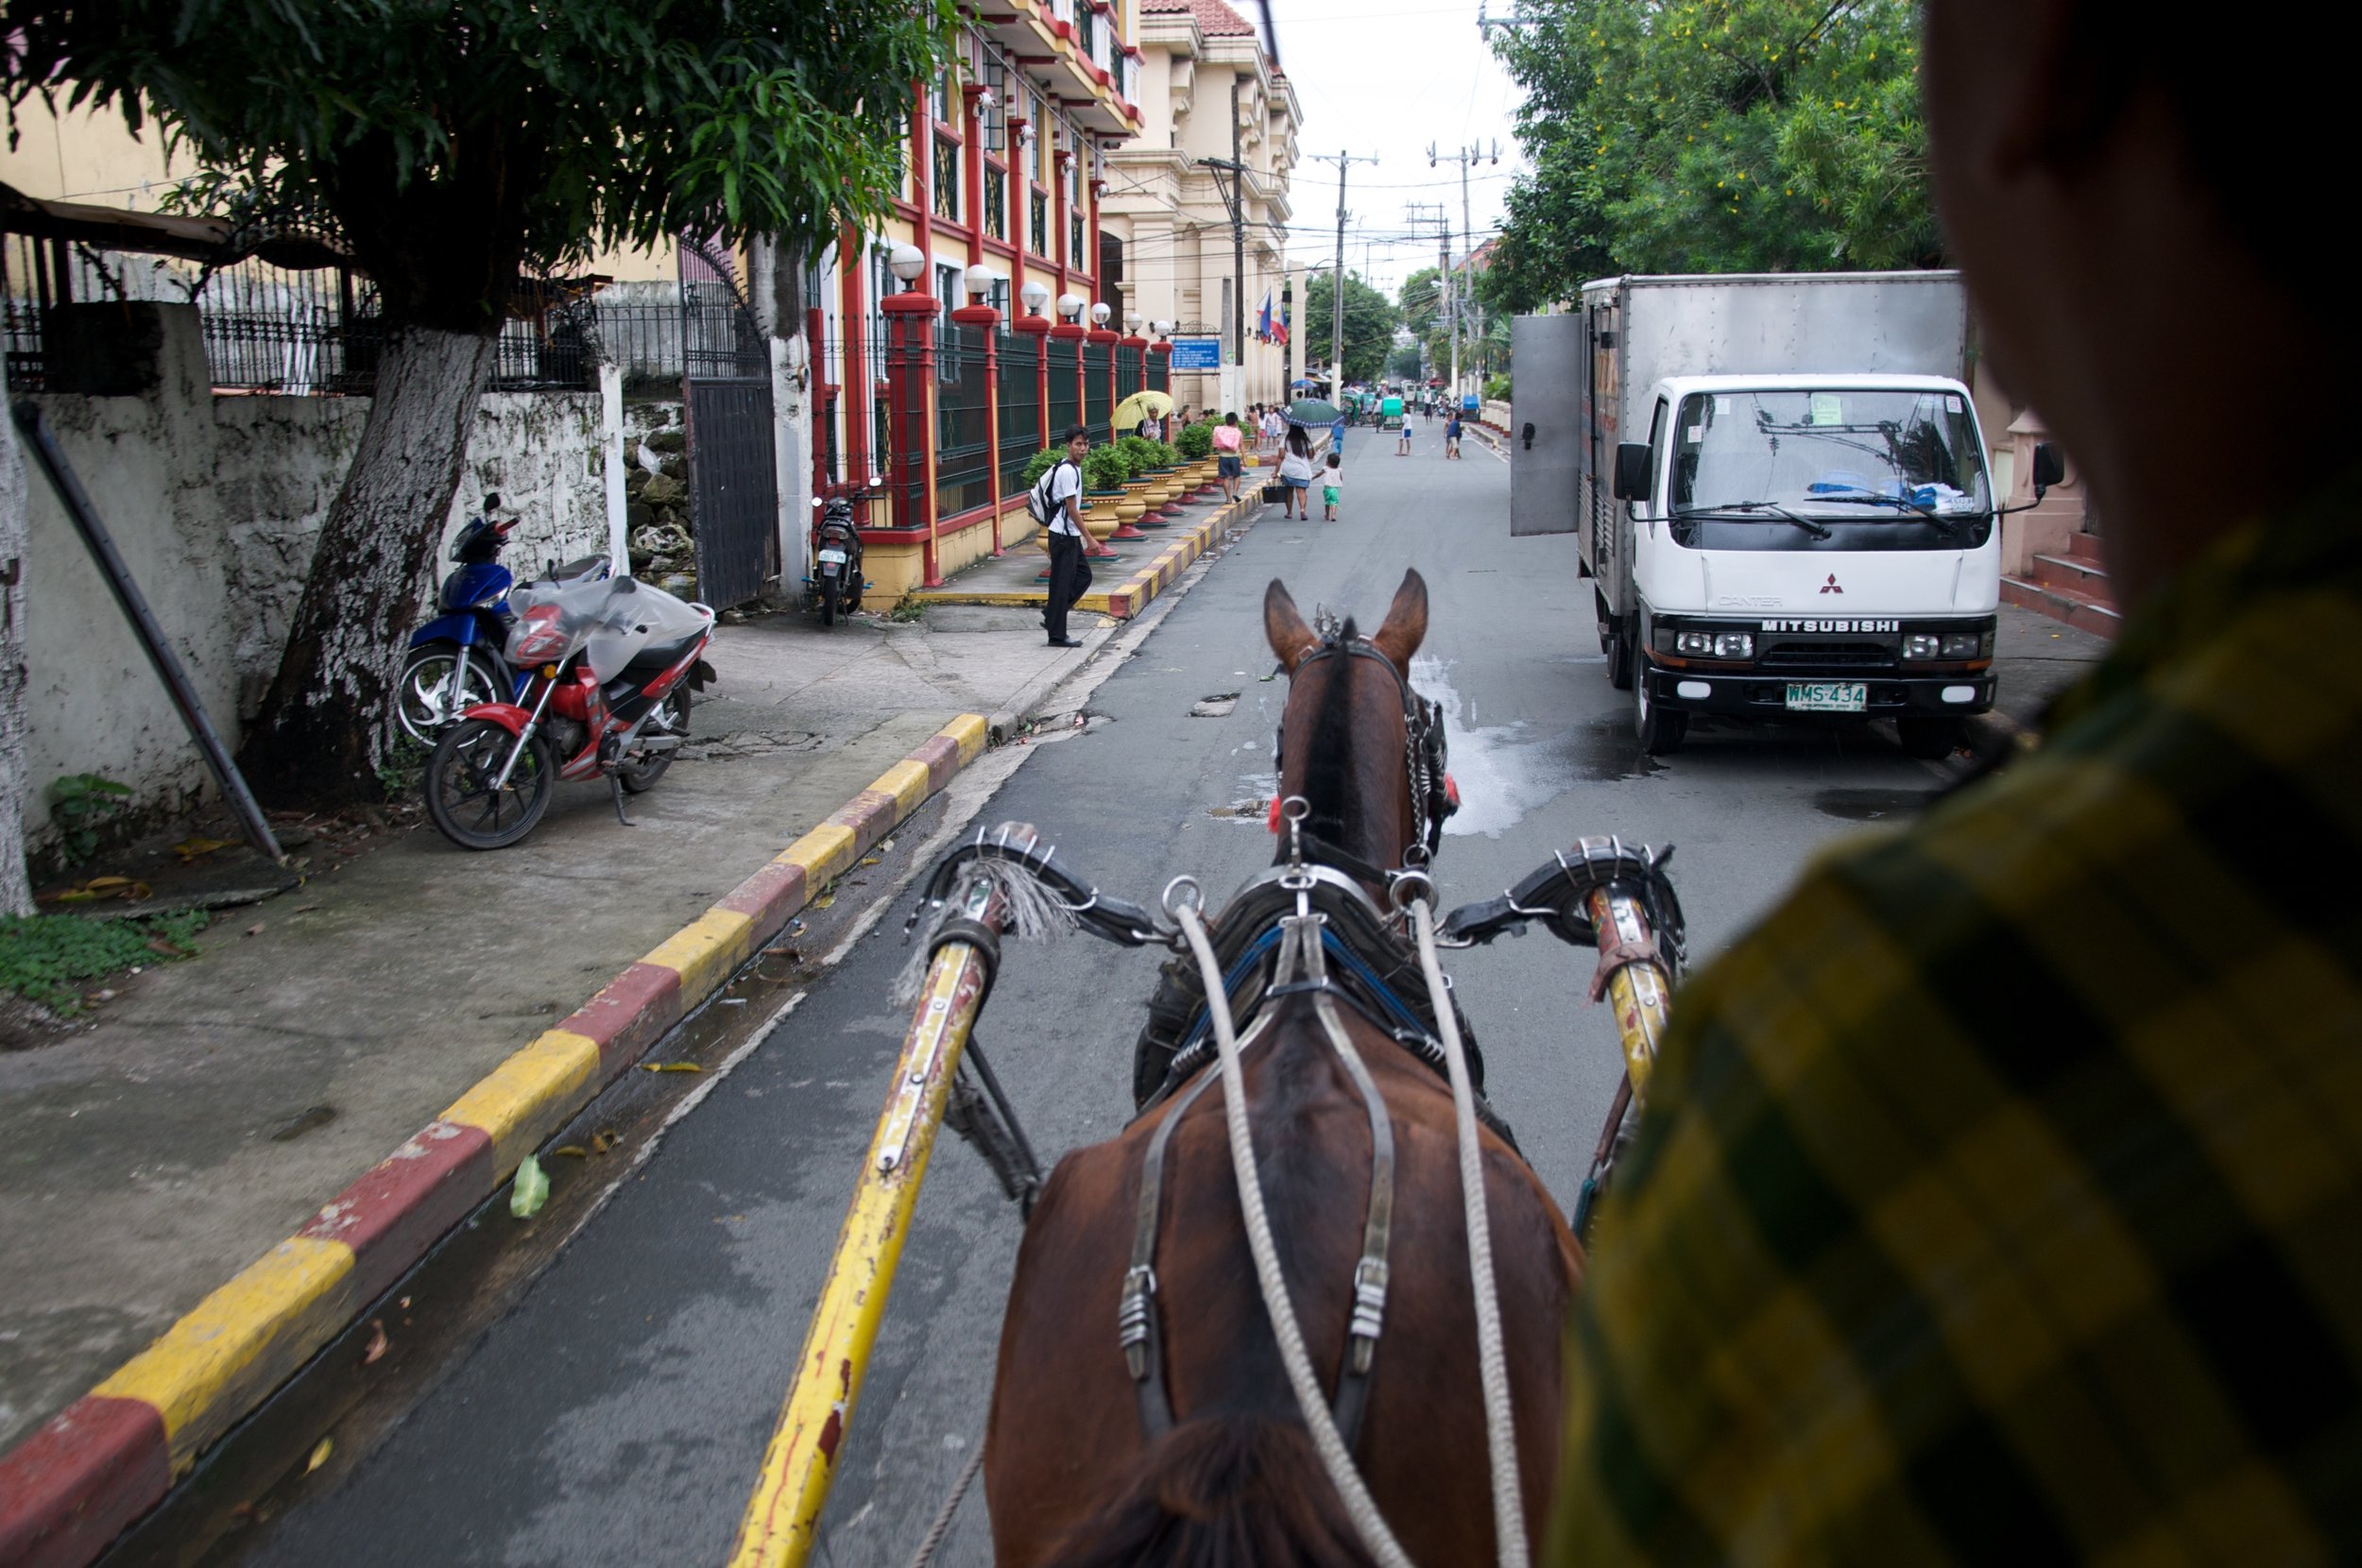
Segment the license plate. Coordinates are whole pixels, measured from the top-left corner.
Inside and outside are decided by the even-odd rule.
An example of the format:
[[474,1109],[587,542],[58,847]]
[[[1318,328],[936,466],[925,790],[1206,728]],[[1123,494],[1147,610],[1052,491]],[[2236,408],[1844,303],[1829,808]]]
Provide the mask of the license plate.
[[824,564],[838,565],[844,564],[847,558],[847,552],[838,549],[823,549],[818,554],[818,560]]
[[1819,712],[1863,712],[1866,707],[1867,685],[1860,682],[1813,682],[1809,683],[1790,683],[1787,686],[1786,707],[1791,711]]

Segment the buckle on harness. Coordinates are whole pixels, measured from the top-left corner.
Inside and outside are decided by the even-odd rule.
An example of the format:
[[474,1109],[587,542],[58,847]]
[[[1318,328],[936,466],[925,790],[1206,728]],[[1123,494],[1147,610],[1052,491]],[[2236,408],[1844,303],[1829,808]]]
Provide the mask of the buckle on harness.
[[1147,1342],[1150,1333],[1151,1299],[1157,1288],[1152,1266],[1140,1265],[1127,1270],[1119,1313],[1119,1338],[1130,1374],[1138,1382],[1147,1377]]
[[1381,1332],[1389,1272],[1386,1261],[1365,1255],[1357,1265],[1354,1283],[1355,1303],[1349,1328],[1354,1369],[1359,1373],[1366,1373],[1372,1364],[1376,1343]]

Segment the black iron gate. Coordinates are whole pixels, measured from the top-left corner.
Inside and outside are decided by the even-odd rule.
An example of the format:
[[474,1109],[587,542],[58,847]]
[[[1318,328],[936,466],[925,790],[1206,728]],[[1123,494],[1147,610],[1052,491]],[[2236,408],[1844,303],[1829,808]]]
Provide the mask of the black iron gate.
[[684,238],[678,249],[686,371],[684,386],[692,531],[696,554],[699,599],[720,609],[752,599],[779,573],[775,444],[769,357],[761,330],[736,281],[730,254],[715,246]]

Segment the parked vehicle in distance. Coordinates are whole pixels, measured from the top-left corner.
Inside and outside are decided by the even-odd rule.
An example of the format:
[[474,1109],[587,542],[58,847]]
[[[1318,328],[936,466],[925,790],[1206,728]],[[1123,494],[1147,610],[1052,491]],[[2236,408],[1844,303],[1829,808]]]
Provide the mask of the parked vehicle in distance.
[[[396,711],[402,730],[422,745],[433,746],[443,730],[471,707],[516,698],[524,679],[508,665],[504,651],[514,617],[508,602],[515,578],[499,557],[519,519],[497,520],[502,497],[494,492],[484,497],[481,511],[456,534],[448,556],[456,566],[441,582],[436,599],[440,614],[419,625],[409,638],[409,651],[398,683]],[[550,567],[548,575],[562,581],[606,576],[611,568],[603,555]]]
[[824,498],[816,496],[812,503],[816,514],[811,540],[812,571],[805,578],[808,604],[819,610],[824,625],[832,625],[839,615],[858,610],[866,582],[864,572],[863,547],[854,505],[882,486],[882,476],[872,476],[870,487]]
[[1681,745],[1693,714],[1739,720],[1799,712],[1891,719],[1909,755],[1941,758],[1962,741],[1962,718],[1992,707],[2000,552],[1999,506],[1968,385],[1966,300],[1955,272],[1616,278],[1585,284],[1579,312],[1514,321],[1512,534],[1575,532],[1611,681],[1633,693],[1635,728],[1644,750],[1662,755]]
[[653,788],[688,733],[692,693],[715,678],[702,656],[712,637],[715,612],[627,577],[538,581],[515,596],[517,618],[505,650],[508,663],[527,675],[520,699],[477,705],[441,734],[427,766],[424,789],[430,817],[449,840],[471,850],[504,847],[525,837],[545,814],[555,781],[607,777],[619,819],[629,826],[622,795]]

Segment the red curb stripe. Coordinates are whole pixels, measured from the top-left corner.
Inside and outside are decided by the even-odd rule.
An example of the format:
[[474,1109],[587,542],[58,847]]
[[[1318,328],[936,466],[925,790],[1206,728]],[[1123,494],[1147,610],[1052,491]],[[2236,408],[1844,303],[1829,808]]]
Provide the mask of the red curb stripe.
[[442,1234],[462,1220],[497,1185],[491,1139],[483,1130],[437,1120],[411,1138],[326,1204],[296,1234],[347,1244],[355,1256],[352,1299],[366,1303],[390,1287]]
[[855,834],[858,848],[864,852],[875,844],[895,824],[899,811],[899,804],[894,795],[873,789],[864,789],[847,806],[827,819],[830,823],[847,827]]
[[809,895],[806,868],[800,863],[774,861],[764,865],[716,903],[715,908],[747,915],[753,922],[750,946],[759,948],[784,927],[789,918],[803,908]]
[[669,967],[636,961],[556,1028],[590,1038],[600,1048],[602,1082],[611,1078],[681,1017],[680,975]]
[[95,1559],[122,1530],[163,1498],[171,1483],[171,1459],[162,1415],[145,1401],[87,1395],[69,1406],[0,1459],[0,1563],[9,1568],[78,1568]]
[[951,736],[936,735],[911,753],[907,759],[928,767],[931,793],[944,789],[961,769],[959,743]]

